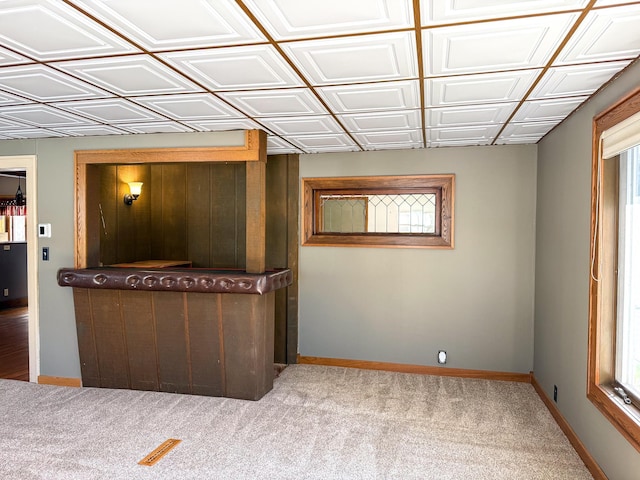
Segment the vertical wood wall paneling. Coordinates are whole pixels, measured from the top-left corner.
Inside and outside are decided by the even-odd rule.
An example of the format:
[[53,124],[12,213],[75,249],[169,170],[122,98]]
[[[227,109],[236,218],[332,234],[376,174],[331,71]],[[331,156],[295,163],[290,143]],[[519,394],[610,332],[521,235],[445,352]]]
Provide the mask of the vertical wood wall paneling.
[[[134,177],[128,181],[139,181],[143,182],[142,192],[138,199],[131,206],[133,223],[132,227],[135,237],[135,242],[134,246],[135,250],[133,261],[144,260],[151,259],[151,211],[153,207],[151,195],[147,194],[152,191],[151,174],[151,169],[150,165],[137,165],[134,175]],[[124,204],[123,198],[122,203]]]
[[191,261],[193,267],[209,267],[211,263],[211,250],[210,225],[211,201],[210,174],[211,164],[187,164],[186,212],[187,216],[187,249],[188,253],[186,259]]
[[215,396],[224,396],[223,375],[222,371],[224,367],[221,357],[221,346],[222,338],[219,338],[220,324],[219,310],[218,306],[220,295],[203,293],[187,293],[188,316],[190,357],[192,364],[192,394]]
[[187,331],[185,327],[185,298],[183,292],[152,292],[154,314],[156,321],[156,333],[158,353],[158,367],[160,382],[160,391],[176,393],[191,393],[190,366],[188,347]]
[[165,229],[163,218],[162,200],[163,194],[163,178],[161,165],[152,164],[150,174],[151,189],[146,192],[150,195],[151,205],[152,205],[150,217],[151,222],[150,227],[151,259],[163,259],[163,252]]
[[[99,169],[100,191],[100,199],[97,207],[99,217],[101,208],[102,214],[99,227],[100,235],[100,263],[104,265],[110,265],[119,262],[117,251],[118,237],[118,224],[116,200],[118,195],[116,169],[116,165],[102,165],[98,166],[90,166],[89,169]],[[88,209],[94,208],[89,206]]]
[[162,187],[162,211],[164,234],[163,256],[159,258],[171,260],[187,259],[188,254],[187,247],[186,191],[186,180],[187,164],[168,164],[161,166],[163,182]]
[[121,291],[121,297],[126,342],[128,346],[128,359],[131,388],[141,390],[159,390],[156,337],[152,306],[152,296],[150,292],[128,291]]
[[247,162],[246,167],[246,199],[247,203],[246,208],[246,271],[249,273],[263,273],[265,270],[265,251],[266,197],[266,161],[258,161],[256,162]]
[[106,289],[89,289],[89,300],[92,306],[93,326],[95,333],[96,350],[100,374],[100,386],[104,388],[130,388],[128,361],[128,356],[120,307],[119,291]]
[[241,212],[242,218],[238,219],[238,205],[239,197],[244,196],[244,190],[238,192],[237,178],[239,169],[244,173],[243,164],[220,164],[211,166],[210,173],[211,203],[209,232],[210,230],[210,249],[211,267],[228,268],[240,268],[238,257],[238,230],[239,222],[244,222],[244,211]]
[[88,387],[100,387],[100,371],[98,363],[92,319],[91,306],[89,298],[89,289],[73,288],[74,305],[76,321],[76,328],[78,340],[79,354],[81,361],[81,373],[83,386]]
[[247,188],[246,177],[246,164],[241,164],[237,166],[235,174],[236,194],[236,210],[235,214],[236,222],[236,238],[235,242],[236,256],[236,262],[237,268],[246,269],[246,250],[247,252],[246,237],[247,226],[246,217],[246,192]]
[[222,316],[224,335],[224,359],[226,375],[226,393],[229,397],[256,400],[260,398],[272,388],[274,372],[273,366],[274,294],[272,292],[263,295],[225,294],[220,296],[222,303]]
[[299,176],[299,155],[287,155],[287,174],[288,178],[287,195],[287,213],[286,217],[287,229],[287,266],[292,272],[293,282],[285,289],[287,297],[287,336],[286,363],[297,363],[298,353],[298,277],[298,258],[300,241],[299,234],[299,221],[298,216],[300,211],[299,198],[300,183]]
[[98,265],[101,257],[100,246],[101,235],[100,230],[102,229],[99,211],[100,195],[100,171],[98,167],[90,166],[86,171],[86,201],[85,206],[86,210],[85,214],[86,233],[86,255],[89,265]]
[[[269,156],[266,168],[266,269],[286,268],[288,264],[287,246],[288,248],[287,236],[288,190],[287,155]],[[286,363],[287,359],[287,292],[285,288],[275,291],[275,315],[274,362],[279,363]]]
[[137,165],[120,165],[116,167],[116,187],[117,195],[111,200],[116,204],[117,222],[117,230],[116,234],[117,242],[117,254],[118,262],[132,262],[139,259],[136,256],[136,212],[139,206],[135,200],[131,206],[124,204],[124,195],[129,193],[129,189],[128,182],[138,180],[137,169]]
[[298,327],[298,303],[297,272],[298,256],[299,168],[299,157],[295,155],[279,155],[268,157],[266,168],[266,269],[281,268],[290,268],[293,274],[293,283],[289,287],[275,291],[275,339],[274,362],[279,363],[297,363]]

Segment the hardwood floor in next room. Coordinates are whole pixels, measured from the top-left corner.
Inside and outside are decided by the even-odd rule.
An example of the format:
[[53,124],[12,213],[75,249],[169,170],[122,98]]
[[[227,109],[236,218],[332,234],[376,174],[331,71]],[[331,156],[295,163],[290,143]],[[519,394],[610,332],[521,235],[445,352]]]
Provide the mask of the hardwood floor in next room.
[[28,320],[28,310],[26,306],[21,308],[0,309],[0,378],[29,381]]

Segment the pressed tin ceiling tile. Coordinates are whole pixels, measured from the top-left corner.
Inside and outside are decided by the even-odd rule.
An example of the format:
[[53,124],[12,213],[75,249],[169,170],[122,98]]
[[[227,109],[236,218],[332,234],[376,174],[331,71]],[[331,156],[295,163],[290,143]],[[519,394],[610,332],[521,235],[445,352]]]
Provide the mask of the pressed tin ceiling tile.
[[10,92],[29,100],[43,102],[54,102],[58,101],[108,97],[110,94],[98,88],[44,65],[25,65],[0,69],[0,89]]
[[262,42],[264,37],[259,30],[244,14],[235,2],[222,2],[214,0],[191,0],[169,1],[147,0],[111,0],[107,1],[93,0],[72,0],[74,4],[110,25],[149,51],[161,51],[169,49],[198,48],[213,46]]
[[201,50],[163,54],[162,58],[174,66],[187,72],[195,79],[209,88],[215,90],[236,90],[277,88],[302,86],[303,82],[291,67],[278,53],[274,47],[266,45],[247,46],[223,48],[212,50]]
[[415,50],[415,40],[411,33],[401,33],[359,36],[346,39],[340,38],[287,43],[283,45],[284,50],[304,75],[315,85],[393,80],[412,78],[417,75],[417,66]]
[[89,83],[97,85],[110,92],[123,96],[132,96],[203,91],[197,85],[153,58],[141,55],[132,56],[56,63],[55,67],[84,80]]
[[0,138],[16,138],[249,129],[265,129],[270,153],[309,153],[536,142],[640,55],[640,2],[623,0],[437,0],[253,0],[231,1],[207,0],[162,1],[152,0],[1,0],[0,5],[0,120]]
[[130,53],[139,51],[136,47],[63,2],[40,0],[5,0],[0,3],[0,43],[28,57],[41,61],[47,61],[83,57]]
[[300,1],[278,0],[265,1],[257,0],[245,0],[245,3],[260,20],[267,30],[278,40],[284,40],[326,36],[329,31],[332,35],[363,33],[374,31],[408,28],[413,26],[412,4],[407,0],[308,0]]

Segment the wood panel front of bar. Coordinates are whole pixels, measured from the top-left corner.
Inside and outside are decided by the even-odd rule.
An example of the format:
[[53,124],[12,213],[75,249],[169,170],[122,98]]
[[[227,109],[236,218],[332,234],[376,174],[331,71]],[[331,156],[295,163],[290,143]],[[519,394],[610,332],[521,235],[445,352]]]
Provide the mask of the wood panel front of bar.
[[274,375],[274,311],[275,291],[290,284],[292,275],[289,270],[260,274],[232,271],[187,270],[102,268],[98,269],[62,269],[57,276],[59,285],[73,287],[82,380],[83,386],[145,390],[258,400],[272,388]]

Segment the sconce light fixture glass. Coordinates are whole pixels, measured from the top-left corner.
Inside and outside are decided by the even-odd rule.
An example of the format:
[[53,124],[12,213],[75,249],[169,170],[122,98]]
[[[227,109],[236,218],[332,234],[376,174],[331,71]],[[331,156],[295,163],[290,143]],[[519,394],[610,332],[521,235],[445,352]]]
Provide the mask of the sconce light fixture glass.
[[124,199],[124,203],[127,205],[132,205],[133,201],[137,199],[140,195],[143,182],[128,182],[130,194],[125,194]]

